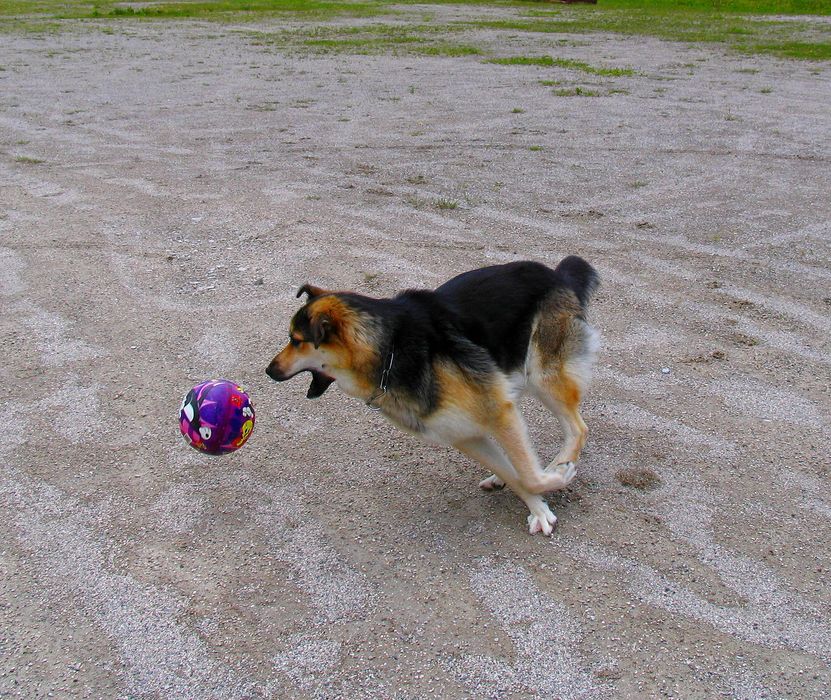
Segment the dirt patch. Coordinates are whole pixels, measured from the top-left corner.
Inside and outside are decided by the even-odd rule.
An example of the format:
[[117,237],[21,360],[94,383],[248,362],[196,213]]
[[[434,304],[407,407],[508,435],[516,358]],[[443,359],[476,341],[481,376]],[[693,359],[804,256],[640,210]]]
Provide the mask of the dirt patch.
[[632,468],[618,471],[615,476],[622,485],[644,491],[653,489],[660,485],[661,481],[659,476],[653,470],[644,468]]

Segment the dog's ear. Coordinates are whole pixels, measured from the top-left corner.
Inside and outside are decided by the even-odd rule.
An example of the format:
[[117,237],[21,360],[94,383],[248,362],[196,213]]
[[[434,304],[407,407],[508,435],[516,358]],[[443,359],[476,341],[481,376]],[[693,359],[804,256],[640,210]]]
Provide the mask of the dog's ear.
[[297,298],[301,297],[304,293],[307,294],[307,302],[317,297],[327,293],[324,289],[308,284],[303,284],[298,290],[296,296]]
[[333,322],[331,317],[325,313],[314,314],[310,321],[311,339],[315,348],[318,348],[328,337],[332,329]]

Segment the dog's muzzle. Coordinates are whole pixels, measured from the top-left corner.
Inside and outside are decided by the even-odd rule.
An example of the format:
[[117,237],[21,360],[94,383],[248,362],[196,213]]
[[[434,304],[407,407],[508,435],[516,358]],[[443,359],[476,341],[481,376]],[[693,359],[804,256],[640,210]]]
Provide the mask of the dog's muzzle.
[[278,364],[273,360],[266,369],[266,373],[268,376],[276,381],[284,381],[288,379],[294,375],[286,375],[280,368]]

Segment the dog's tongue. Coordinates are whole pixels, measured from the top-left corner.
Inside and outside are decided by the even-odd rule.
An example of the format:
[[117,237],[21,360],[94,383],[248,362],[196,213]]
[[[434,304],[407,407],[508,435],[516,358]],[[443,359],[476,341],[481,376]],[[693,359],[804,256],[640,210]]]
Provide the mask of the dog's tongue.
[[311,370],[312,377],[312,381],[307,393],[307,398],[312,399],[320,397],[335,380],[335,379],[323,373]]

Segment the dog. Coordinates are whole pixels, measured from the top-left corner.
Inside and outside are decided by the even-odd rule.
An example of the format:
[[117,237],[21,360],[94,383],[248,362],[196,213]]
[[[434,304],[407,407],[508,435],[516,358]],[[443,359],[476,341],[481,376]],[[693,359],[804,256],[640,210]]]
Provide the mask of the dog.
[[[376,299],[350,292],[334,292],[305,283],[296,294],[308,298],[290,321],[288,344],[271,360],[265,372],[276,381],[285,381],[304,371],[312,373],[307,398],[319,398],[334,381],[348,395],[361,399],[400,428],[431,442],[453,446],[494,473],[478,485],[488,491],[508,486],[529,507],[528,532],[550,535],[558,521],[541,494],[565,488],[575,478],[576,464],[588,435],[579,408],[599,346],[599,335],[586,319],[587,306],[600,281],[595,268],[578,256],[568,256],[554,270],[538,262],[524,261],[481,268],[459,275],[434,290],[407,290],[390,299]],[[517,406],[524,392],[535,395],[557,417],[564,431],[564,445],[554,460],[542,469]]]

